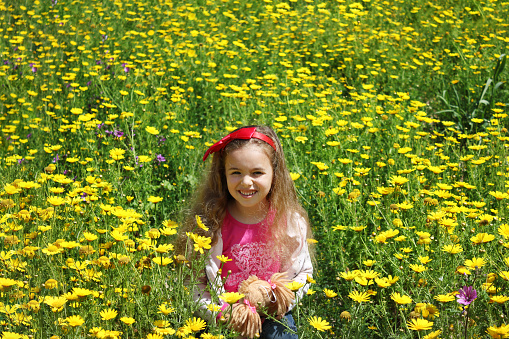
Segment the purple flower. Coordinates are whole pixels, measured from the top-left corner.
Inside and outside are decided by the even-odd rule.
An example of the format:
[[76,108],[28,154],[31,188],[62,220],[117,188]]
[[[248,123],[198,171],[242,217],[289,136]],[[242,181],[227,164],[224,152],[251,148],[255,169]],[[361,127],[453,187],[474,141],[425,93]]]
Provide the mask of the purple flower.
[[459,290],[459,294],[455,296],[458,298],[457,301],[459,303],[466,306],[467,305],[471,304],[477,297],[477,293],[475,289],[471,286],[464,286],[463,288]]
[[55,163],[60,160],[59,157],[59,156],[57,153],[56,155],[53,159],[53,163]]
[[115,130],[113,134],[115,138],[116,137],[119,138],[123,136],[124,134],[123,132],[119,130]]
[[164,162],[167,160],[160,154],[158,154],[156,160],[159,162]]

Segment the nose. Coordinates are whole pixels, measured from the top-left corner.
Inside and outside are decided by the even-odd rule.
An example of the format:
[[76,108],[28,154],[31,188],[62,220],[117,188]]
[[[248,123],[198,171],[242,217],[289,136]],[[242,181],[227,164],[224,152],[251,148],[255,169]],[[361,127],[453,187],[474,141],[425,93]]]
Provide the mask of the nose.
[[249,176],[247,175],[242,178],[242,185],[247,186],[251,186],[252,184],[252,178]]

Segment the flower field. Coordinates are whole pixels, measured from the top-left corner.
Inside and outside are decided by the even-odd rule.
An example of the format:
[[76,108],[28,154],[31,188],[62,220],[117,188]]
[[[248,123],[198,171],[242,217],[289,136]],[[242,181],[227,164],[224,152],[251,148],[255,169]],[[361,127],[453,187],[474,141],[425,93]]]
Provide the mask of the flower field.
[[189,268],[202,266],[209,239],[194,238],[197,257],[193,262],[175,254],[174,243],[184,208],[208,165],[200,160],[207,148],[231,130],[243,125],[264,124],[274,127],[282,141],[292,178],[313,225],[316,266],[310,289],[293,312],[301,338],[509,338],[509,139],[508,126],[509,96],[506,56],[509,52],[509,1],[343,0],[265,0],[261,1],[207,0],[176,1],[0,0],[0,229],[0,338],[235,338],[223,323],[207,323],[195,315],[196,308],[188,289],[198,281]]

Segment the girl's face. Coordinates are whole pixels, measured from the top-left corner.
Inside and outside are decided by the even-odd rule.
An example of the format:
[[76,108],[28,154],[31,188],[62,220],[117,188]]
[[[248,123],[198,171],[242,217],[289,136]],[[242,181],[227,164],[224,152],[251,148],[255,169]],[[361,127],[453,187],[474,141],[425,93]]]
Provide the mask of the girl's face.
[[273,170],[271,162],[261,146],[250,144],[230,152],[226,157],[225,162],[225,168],[228,191],[235,200],[235,204],[234,209],[243,216],[255,215],[257,213],[265,213],[268,208],[267,196],[271,188],[273,177]]

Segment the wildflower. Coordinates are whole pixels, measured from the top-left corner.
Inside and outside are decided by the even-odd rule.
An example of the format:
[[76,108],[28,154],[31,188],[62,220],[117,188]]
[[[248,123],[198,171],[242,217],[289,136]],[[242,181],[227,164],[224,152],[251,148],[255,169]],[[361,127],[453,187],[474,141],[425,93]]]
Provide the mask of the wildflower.
[[509,281],[509,271],[501,271],[500,273],[499,271],[499,276],[503,279],[507,281]]
[[4,331],[2,333],[2,339],[22,339],[25,337],[22,335],[17,333]]
[[442,295],[438,295],[433,298],[438,301],[443,303],[450,302],[456,299],[454,295],[449,293],[449,294]]
[[53,206],[59,206],[65,203],[65,199],[60,197],[54,196],[47,198],[47,202],[51,204]]
[[503,236],[505,239],[509,239],[509,224],[502,224],[498,229],[499,234]]
[[350,312],[346,311],[343,311],[340,315],[340,319],[344,319],[348,321],[348,323],[351,319],[351,315]]
[[233,304],[237,302],[239,300],[244,297],[244,295],[237,292],[226,292],[222,294],[218,297],[221,299],[225,302],[229,304]]
[[418,331],[431,329],[433,325],[433,322],[431,322],[425,319],[418,318],[416,319],[411,319],[411,320],[407,322],[407,327],[411,330]]
[[409,180],[407,178],[400,176],[392,176],[390,180],[390,184],[391,183],[396,186],[400,186],[408,182]]
[[57,287],[58,287],[58,282],[54,279],[49,279],[45,282],[44,287],[47,289],[53,289]]
[[296,173],[290,173],[291,178],[294,182],[295,181],[300,178],[300,174]]
[[70,316],[65,319],[67,321],[68,325],[74,327],[80,326],[86,321],[79,315],[73,315],[75,316]]
[[487,332],[492,338],[498,338],[496,339],[502,338],[506,338],[509,334],[509,324],[507,325],[504,324],[499,327],[493,326],[488,327]]
[[171,313],[175,312],[175,309],[172,307],[167,303],[163,303],[157,308],[159,309],[158,313],[163,313],[161,314],[167,315]]
[[328,322],[320,317],[313,316],[313,317],[308,318],[308,320],[309,324],[319,331],[325,331],[331,329],[331,327]]
[[135,319],[131,317],[121,317],[120,320],[121,321],[126,324],[128,325],[132,325],[135,321]]
[[196,217],[197,226],[203,230],[206,231],[210,230],[205,226],[202,221],[200,216],[196,215],[195,217]]
[[475,289],[473,287],[469,286],[464,286],[463,288],[459,290],[459,294],[455,297],[459,298],[457,300],[458,304],[459,303],[466,306],[473,302],[477,297],[477,293]]
[[432,320],[433,320],[435,316],[439,318],[439,311],[437,307],[431,304],[421,303],[420,303],[416,305],[415,310],[417,312],[421,313],[424,318],[428,318]]
[[124,156],[125,150],[118,148],[116,148],[109,151],[110,157],[114,159],[115,160],[119,160],[124,159]]
[[412,302],[412,299],[408,296],[398,294],[400,293],[395,292],[391,294],[391,299],[396,302],[396,303],[401,305],[406,304],[408,304]]
[[471,242],[475,244],[487,243],[495,239],[495,236],[491,234],[485,233],[479,233],[472,237],[470,238]]
[[155,204],[163,200],[163,198],[162,197],[150,196],[148,197],[150,198],[147,198],[148,201],[153,203]]
[[100,313],[102,320],[110,320],[115,318],[118,314],[119,313],[115,310],[110,308],[111,309],[104,310],[100,312]]
[[147,335],[146,339],[163,339],[164,337],[160,334],[155,333],[151,333]]
[[216,256],[219,261],[223,263],[225,263],[233,260],[231,258],[230,260],[227,256],[221,255],[220,256]]
[[326,289],[323,290],[323,291],[328,298],[332,298],[337,296],[337,293],[332,290]]
[[449,245],[445,245],[442,247],[442,251],[447,252],[451,254],[455,254],[460,253],[464,250],[460,244],[451,244]]
[[421,265],[414,264],[410,264],[409,266],[413,271],[417,273],[421,273],[427,270],[428,270],[425,266]]
[[148,133],[154,135],[158,135],[160,132],[156,128],[149,126],[148,125],[145,129]]
[[465,266],[471,269],[477,269],[482,267],[485,266],[486,262],[487,261],[483,258],[479,258],[473,257],[475,258],[465,260]]
[[509,297],[501,295],[490,296],[490,303],[496,302],[496,303],[500,304],[504,303],[509,300]]
[[370,300],[369,297],[370,297],[368,293],[364,292],[352,291],[349,295],[350,298],[355,301],[360,303],[369,301]]
[[292,281],[292,282],[286,285],[285,286],[289,288],[291,290],[295,292],[297,291],[305,285],[303,283],[295,282],[297,281]]
[[209,237],[205,237],[197,235],[193,233],[187,233],[188,237],[190,237],[194,242],[194,250],[198,252],[198,251],[202,254],[204,253],[204,249],[210,249],[211,247],[210,242],[211,244],[212,239]]
[[443,332],[440,330],[436,330],[438,331],[434,331],[430,333],[423,337],[421,338],[424,339],[434,339],[438,338],[438,336]]
[[193,317],[193,319],[190,319],[186,320],[186,325],[191,331],[196,332],[200,331],[206,327],[206,322],[203,320],[199,318]]

